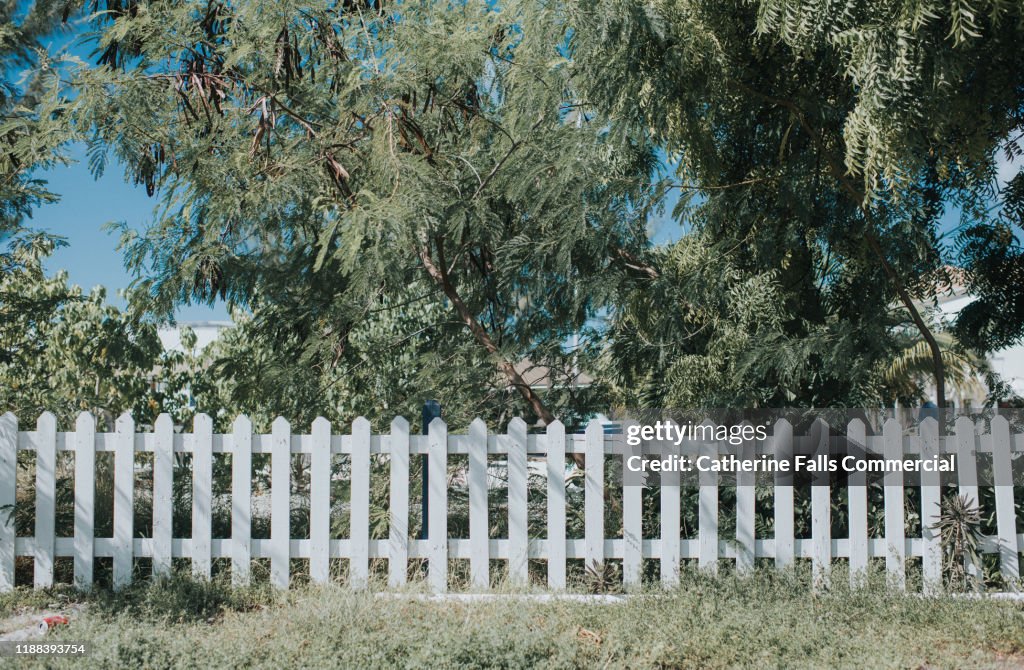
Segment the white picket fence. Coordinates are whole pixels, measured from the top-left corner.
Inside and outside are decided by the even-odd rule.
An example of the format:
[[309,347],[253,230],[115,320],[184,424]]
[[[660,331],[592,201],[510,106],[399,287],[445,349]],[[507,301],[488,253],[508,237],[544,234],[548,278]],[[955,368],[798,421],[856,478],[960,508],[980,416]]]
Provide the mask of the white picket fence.
[[[405,584],[409,558],[427,559],[429,587],[440,593],[449,587],[449,559],[468,559],[473,589],[488,589],[491,559],[506,560],[512,583],[527,584],[529,559],[546,560],[548,587],[565,589],[567,559],[583,559],[588,567],[620,558],[625,588],[640,584],[643,559],[659,560],[661,581],[667,586],[679,583],[681,560],[696,559],[700,567],[714,572],[721,559],[734,560],[738,572],[752,571],[756,558],[769,558],[782,568],[797,559],[810,559],[817,584],[827,583],[834,559],[848,559],[851,581],[859,580],[872,557],[883,557],[892,585],[905,589],[907,559],[921,556],[926,593],[941,588],[941,539],[930,528],[938,518],[940,494],[938,477],[921,477],[922,537],[906,537],[903,473],[887,472],[884,482],[884,537],[869,537],[867,488],[849,487],[849,538],[831,537],[830,487],[812,486],[810,539],[794,538],[794,486],[777,484],[774,489],[774,537],[756,537],[754,475],[738,475],[735,538],[719,536],[719,476],[701,472],[697,538],[681,538],[680,486],[660,486],[660,536],[642,537],[642,488],[631,486],[622,489],[623,536],[605,537],[605,459],[613,447],[596,420],[580,435],[567,435],[561,422],[548,426],[546,434],[529,434],[523,420],[512,420],[506,434],[489,434],[483,421],[475,420],[467,435],[449,435],[443,420],[434,420],[427,435],[410,435],[408,421],[396,417],[388,435],[373,435],[367,419],[356,419],[349,434],[334,434],[328,421],[317,418],[310,434],[294,435],[286,419],[276,419],[270,435],[254,435],[247,417],[238,417],[230,434],[213,434],[210,417],[198,415],[191,434],[175,433],[170,416],[161,415],[151,433],[137,433],[130,415],[118,419],[115,433],[96,433],[94,419],[84,412],[72,432],[58,432],[54,415],[45,413],[33,431],[21,431],[13,414],[0,416],[0,508],[12,509],[16,501],[17,451],[35,451],[35,537],[16,537],[13,522],[0,524],[0,591],[14,587],[16,556],[34,557],[34,586],[47,587],[53,583],[55,557],[74,557],[74,584],[84,588],[93,583],[95,557],[112,557],[114,586],[130,583],[135,557],[150,557],[154,575],[169,574],[173,558],[190,558],[195,576],[210,577],[213,558],[230,558],[232,581],[240,585],[249,583],[252,558],[269,559],[271,583],[283,588],[289,585],[291,559],[308,559],[312,582],[328,581],[330,559],[348,558],[350,583],[355,589],[368,586],[371,558],[387,559],[390,586]],[[993,471],[1011,473],[1015,453],[1024,452],[1024,435],[1011,435],[1006,419],[994,417],[988,434],[979,434],[970,418],[960,417],[954,435],[939,437],[936,421],[927,419],[916,434],[906,435],[898,422],[889,419],[880,436],[865,437],[865,425],[857,419],[848,425],[848,436],[871,452],[893,458],[955,453],[961,492],[977,502],[976,454],[991,454]],[[1017,533],[1012,480],[995,487],[997,535],[985,538],[981,550],[999,554],[1002,575],[1010,586],[1020,581],[1019,556],[1024,536]],[[469,538],[448,539],[449,455],[468,455]],[[191,539],[172,536],[172,484],[176,453],[192,453],[193,509]],[[370,538],[370,473],[372,454],[390,456],[390,533],[387,540]],[[293,539],[290,532],[291,456],[310,454],[310,538]],[[350,538],[331,538],[331,457],[348,453],[351,467]],[[506,459],[508,478],[508,538],[488,538],[488,454]],[[410,456],[426,455],[429,480],[429,540],[411,539],[409,532]],[[114,452],[113,537],[94,537],[95,465],[97,452]],[[213,454],[231,454],[231,538],[211,537]],[[271,454],[270,539],[252,539],[252,454]],[[57,453],[74,451],[74,536],[55,537]],[[584,454],[585,532],[581,540],[566,537],[566,473],[573,454]],[[135,456],[138,452],[152,452],[152,538],[137,538],[134,527]],[[546,538],[528,536],[528,458],[542,462],[547,475]],[[743,455],[791,453],[792,427],[780,420],[769,439],[740,446]],[[701,456],[736,452],[736,448],[711,443],[699,446]]]

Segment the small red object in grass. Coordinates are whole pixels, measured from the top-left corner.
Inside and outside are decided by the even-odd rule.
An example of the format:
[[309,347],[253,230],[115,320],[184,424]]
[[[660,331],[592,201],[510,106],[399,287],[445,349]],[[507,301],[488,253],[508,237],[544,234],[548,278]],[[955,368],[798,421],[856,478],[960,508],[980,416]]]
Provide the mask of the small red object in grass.
[[69,622],[68,618],[62,615],[52,615],[43,618],[39,625],[40,632],[45,632],[59,625],[67,625]]

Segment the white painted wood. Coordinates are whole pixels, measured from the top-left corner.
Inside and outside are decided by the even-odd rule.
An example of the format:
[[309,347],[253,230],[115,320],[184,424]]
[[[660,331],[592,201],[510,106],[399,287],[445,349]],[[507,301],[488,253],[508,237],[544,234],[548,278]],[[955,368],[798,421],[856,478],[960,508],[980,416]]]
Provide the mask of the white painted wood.
[[371,423],[364,417],[358,417],[353,424],[352,433],[353,447],[351,459],[351,509],[350,527],[351,531],[350,550],[350,583],[354,589],[364,589],[368,586],[369,576],[369,531],[370,457]]
[[74,525],[74,583],[76,588],[84,590],[91,587],[93,580],[94,556],[95,481],[96,474],[95,461],[95,420],[89,412],[82,412],[76,421],[75,440],[75,465],[74,494],[75,498]]
[[516,417],[511,420],[508,426],[508,433],[510,440],[508,463],[509,536],[511,547],[511,553],[509,563],[509,579],[512,584],[522,586],[528,583],[528,486],[527,455],[527,425],[523,419]]
[[[701,471],[699,475],[698,541],[699,549],[698,564],[700,569],[717,574],[719,550],[718,542],[719,490],[719,472]],[[699,455],[715,460],[719,459],[719,446],[716,441],[710,440],[701,443],[699,447]],[[710,434],[714,433],[714,424],[707,420],[702,426],[711,426]]]
[[589,570],[603,569],[605,559],[604,544],[604,439],[603,428],[600,422],[595,419],[590,421],[586,429],[585,440],[585,481],[584,488],[585,500],[584,504],[585,544],[585,567]]
[[[9,412],[0,416],[0,509],[14,509],[16,498],[18,432],[18,422],[15,415]],[[15,548],[16,532],[13,514],[0,516],[0,592],[7,592],[13,590],[15,583]]]
[[996,517],[1000,559],[1000,571],[1009,589],[1017,590],[1020,581],[1018,537],[1016,531],[1016,521],[1014,499],[1010,433],[1007,419],[1000,415],[991,419],[991,429],[993,449],[993,459],[992,464],[995,487]]
[[[849,474],[848,495],[850,538],[849,576],[852,588],[865,585],[869,563],[868,536],[867,478],[864,472]],[[862,420],[854,419],[849,423],[847,433],[850,444],[850,453],[858,456],[866,454],[866,426]]]
[[115,590],[130,585],[133,573],[134,498],[135,478],[135,425],[132,416],[126,412],[119,417],[116,423],[116,440],[114,458],[114,507],[113,512],[114,536],[113,581]]
[[[629,591],[635,590],[641,585],[642,571],[642,519],[643,515],[642,502],[643,487],[634,483],[627,486],[623,475],[624,482],[622,487],[623,505],[622,515],[623,519],[623,587]],[[641,446],[632,446],[626,445],[625,451],[622,456],[621,468],[624,474],[628,460],[632,455],[641,456]]]
[[447,426],[442,419],[436,418],[429,424],[428,447],[428,520],[429,536],[427,540],[428,570],[428,583],[433,592],[442,593],[447,591],[448,583],[447,473],[447,451],[448,445]]
[[[794,491],[792,483],[792,472],[786,473],[775,472],[774,511],[775,563],[778,568],[787,568],[793,564],[795,554],[794,549]],[[792,426],[786,419],[780,419],[775,422],[772,438],[776,460],[787,462],[792,459],[793,453]]]
[[271,584],[278,588],[288,588],[290,575],[290,529],[291,457],[290,450],[291,434],[289,422],[282,417],[277,417],[272,424],[271,480]]
[[[921,472],[921,509],[923,552],[922,561],[924,594],[933,595],[942,591],[942,545],[939,531],[934,528],[940,518],[940,474],[936,472]],[[919,433],[921,440],[921,460],[929,459],[939,455],[939,442],[938,423],[935,418],[927,418],[919,425]]]
[[152,570],[154,577],[169,576],[172,568],[173,510],[174,431],[172,418],[168,413],[160,414],[154,426],[155,440],[154,446],[153,469],[152,538],[153,547]]
[[489,534],[487,488],[488,477],[487,466],[487,430],[485,422],[478,417],[471,424],[469,428],[470,445],[468,475],[470,555],[470,564],[471,582],[474,588],[485,589],[489,587]]
[[34,584],[36,588],[47,588],[53,585],[55,530],[56,462],[56,418],[51,412],[44,412],[37,421],[35,547],[34,564]]
[[330,527],[331,505],[330,495],[331,479],[331,423],[323,417],[318,417],[313,421],[312,428],[313,449],[310,462],[310,578],[313,583],[322,584],[328,582],[330,577]]
[[[681,516],[680,473],[675,470],[661,473],[660,486],[660,542],[661,546],[660,569],[661,583],[666,587],[671,588],[677,586],[680,582]],[[680,454],[679,450],[667,445],[664,453]]]
[[231,546],[232,568],[232,583],[238,587],[250,584],[251,564],[251,492],[252,470],[252,423],[244,414],[234,420],[232,446],[232,527]]
[[566,444],[564,424],[556,420],[547,426],[546,446],[547,450],[546,460],[547,482],[547,534],[548,538],[547,553],[548,587],[557,590],[566,589],[566,529],[565,448]]
[[[814,585],[819,588],[828,587],[831,568],[831,488],[829,484],[829,473],[815,473],[812,483],[812,495],[811,499],[812,511],[811,531],[812,537],[812,575]],[[830,426],[819,418],[816,422],[818,442],[816,455],[820,461],[830,458]]]
[[[739,472],[736,476],[737,481],[736,502],[737,555],[736,562],[737,572],[742,575],[751,573],[754,567],[755,549],[755,472]],[[745,462],[753,461],[756,445],[753,440],[745,440],[739,447],[739,457]]]
[[211,575],[212,515],[213,499],[212,495],[213,437],[213,421],[207,414],[198,414],[194,417],[193,481],[192,552],[191,558],[193,575],[200,579],[209,579]]
[[[883,485],[884,491],[885,521],[886,569],[890,586],[900,590],[906,589],[905,561],[906,550],[903,475],[902,471],[894,471],[884,473]],[[883,426],[884,454],[885,459],[896,460],[903,458],[903,445],[902,426],[894,419],[888,419]]]
[[409,548],[409,531],[408,526],[409,504],[409,470],[410,466],[409,451],[409,425],[407,420],[402,417],[397,417],[391,422],[390,437],[390,492],[389,507],[390,515],[388,548],[389,570],[388,584],[392,587],[399,587],[405,585],[407,579]]
[[[955,429],[956,453],[956,466],[959,488],[959,495],[966,498],[969,505],[976,507],[980,506],[976,456],[977,440],[976,428],[973,420],[966,416],[960,416],[956,421]],[[975,588],[980,588],[979,577],[981,573],[981,566],[969,557],[965,555],[964,560],[968,577]]]

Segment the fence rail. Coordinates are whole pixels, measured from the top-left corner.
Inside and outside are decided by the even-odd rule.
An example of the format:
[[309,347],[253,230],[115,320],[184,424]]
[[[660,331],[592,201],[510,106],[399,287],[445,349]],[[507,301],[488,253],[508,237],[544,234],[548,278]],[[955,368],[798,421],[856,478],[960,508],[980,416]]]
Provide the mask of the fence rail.
[[[756,495],[753,474],[739,474],[735,487],[735,536],[723,537],[719,530],[720,478],[715,472],[700,473],[696,537],[681,537],[681,487],[668,481],[649,494],[634,485],[621,489],[622,536],[606,538],[606,459],[620,454],[595,420],[580,435],[567,435],[562,424],[555,421],[544,434],[529,434],[522,419],[511,421],[505,434],[490,434],[481,419],[474,421],[466,435],[449,435],[443,421],[435,418],[428,435],[411,435],[406,419],[395,418],[387,435],[374,435],[366,418],[356,419],[349,434],[334,434],[327,420],[316,419],[309,434],[293,434],[287,420],[277,418],[269,435],[254,434],[249,419],[239,416],[229,434],[214,434],[210,417],[197,415],[192,433],[176,433],[170,417],[162,414],[150,433],[137,433],[130,415],[119,418],[114,433],[98,433],[92,415],[81,414],[73,432],[58,432],[55,416],[45,413],[32,431],[21,431],[13,414],[0,416],[0,508],[11,512],[0,526],[0,592],[14,587],[17,557],[32,557],[35,587],[51,586],[56,557],[74,557],[74,585],[84,588],[94,583],[95,558],[111,558],[115,588],[131,582],[137,558],[151,558],[154,575],[169,574],[174,558],[190,559],[195,576],[210,577],[214,558],[230,559],[233,583],[250,583],[252,559],[269,559],[271,583],[282,588],[289,586],[292,559],[307,559],[312,582],[329,581],[331,559],[349,559],[349,582],[355,589],[368,586],[371,559],[387,559],[389,586],[405,584],[410,559],[426,559],[429,588],[439,592],[449,589],[449,559],[468,559],[471,587],[488,589],[492,559],[506,561],[511,583],[527,584],[530,560],[545,560],[548,587],[566,589],[568,559],[583,559],[588,567],[621,560],[624,587],[640,585],[645,558],[659,561],[662,584],[678,584],[682,560],[696,560],[701,568],[716,571],[720,560],[733,560],[738,572],[749,572],[760,557],[784,568],[798,559],[810,559],[816,584],[827,583],[835,559],[847,559],[851,582],[861,580],[871,558],[883,558],[891,584],[905,589],[908,559],[920,557],[925,592],[942,588],[942,546],[935,525],[943,488],[937,476],[921,478],[921,537],[908,537],[902,472],[884,475],[884,534],[870,537],[867,487],[848,486],[848,537],[832,537],[830,486],[812,486],[810,538],[794,538],[794,485],[776,482],[773,489],[773,537],[758,537],[755,528]],[[968,417],[959,418],[952,435],[940,437],[936,420],[924,420],[916,434],[906,434],[898,421],[887,420],[880,435],[869,435],[859,419],[847,426],[847,436],[870,452],[889,458],[957,453],[958,492],[978,502],[977,454],[991,454],[991,470],[1008,474],[994,483],[995,535],[983,537],[980,551],[999,554],[1000,574],[1012,589],[1018,584],[1024,535],[1018,533],[1012,472],[1015,455],[1024,452],[1024,435],[1012,435],[1005,417],[995,417],[984,435]],[[449,455],[468,455],[464,478],[468,499],[468,538],[448,538]],[[331,456],[350,455],[349,538],[331,537]],[[410,538],[409,492],[411,455],[425,455],[429,482],[427,539]],[[35,452],[34,536],[15,537],[19,452]],[[371,539],[371,455],[386,455],[389,463],[388,539]],[[507,471],[507,538],[489,538],[489,455],[503,455]],[[113,452],[113,536],[95,537],[96,454]],[[291,529],[292,456],[309,454],[309,538],[295,539]],[[230,538],[212,538],[214,454],[230,454]],[[270,538],[253,539],[253,455],[270,454]],[[73,537],[56,537],[58,453],[74,452],[74,506]],[[191,454],[191,538],[173,537],[175,454]],[[152,537],[137,537],[135,502],[138,453],[152,453]],[[574,454],[583,454],[584,537],[567,538],[567,473],[574,472]],[[528,497],[531,462],[546,478],[546,534],[530,537]],[[748,442],[739,448],[744,455],[792,453],[792,427],[781,419],[766,440]],[[643,537],[643,495],[658,497],[658,537]],[[735,453],[738,448],[703,442],[700,455]]]

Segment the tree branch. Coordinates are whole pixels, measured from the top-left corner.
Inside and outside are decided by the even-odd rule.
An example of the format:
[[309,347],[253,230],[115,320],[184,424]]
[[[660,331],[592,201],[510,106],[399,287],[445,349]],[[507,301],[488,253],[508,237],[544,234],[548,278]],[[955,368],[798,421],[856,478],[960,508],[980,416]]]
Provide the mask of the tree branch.
[[931,352],[936,386],[937,405],[941,408],[946,408],[945,383],[945,367],[940,346],[914,304],[912,297],[895,270],[889,262],[874,231],[870,225],[865,192],[855,184],[841,162],[828,150],[823,139],[809,123],[803,110],[793,101],[764,94],[748,86],[742,82],[738,82],[739,87],[746,92],[767,102],[787,109],[796,119],[826,160],[831,174],[864,214],[869,224],[865,231],[865,239],[869,247],[878,259],[884,272],[892,283],[900,300],[909,313],[920,333],[927,343]]
[[501,354],[498,347],[485,329],[474,316],[451,281],[446,271],[434,263],[428,248],[422,247],[417,250],[420,259],[429,276],[435,281],[455,308],[462,322],[466,324],[476,339],[497,361],[497,367],[546,425],[554,422],[556,418],[515,368],[514,364],[505,359]]

